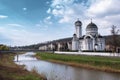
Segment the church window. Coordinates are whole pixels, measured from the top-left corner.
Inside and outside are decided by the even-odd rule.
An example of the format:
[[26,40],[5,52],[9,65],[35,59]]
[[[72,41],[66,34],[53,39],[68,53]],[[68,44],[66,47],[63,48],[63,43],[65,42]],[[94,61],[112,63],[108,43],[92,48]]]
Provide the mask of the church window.
[[101,44],[101,50],[102,48],[102,42]]

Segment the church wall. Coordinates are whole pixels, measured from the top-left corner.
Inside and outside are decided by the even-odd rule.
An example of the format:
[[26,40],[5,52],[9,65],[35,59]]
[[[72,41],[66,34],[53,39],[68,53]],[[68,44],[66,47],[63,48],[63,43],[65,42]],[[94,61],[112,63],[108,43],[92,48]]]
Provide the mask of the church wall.
[[69,42],[67,42],[68,48],[70,50],[72,50],[72,44]]
[[92,50],[90,51],[94,50],[93,45],[93,39],[90,39],[89,43],[90,49],[88,50]]
[[103,37],[102,42],[102,50],[105,50],[105,39]]
[[[80,40],[80,42],[82,47],[81,48],[80,46],[81,50],[85,51],[83,50],[92,51],[96,50],[99,51],[103,51],[105,48],[105,39],[103,38],[97,39],[97,41],[93,38],[94,39],[89,38],[87,39]],[[95,45],[95,44],[97,44],[96,48]],[[101,44],[102,44],[102,45],[101,46]]]
[[86,49],[86,45],[84,44],[86,44],[84,39],[83,41],[82,39],[82,46],[81,50],[85,50]]
[[82,49],[80,50],[87,50],[87,42],[85,38],[82,42]]
[[61,43],[56,44],[58,45],[58,49],[57,49],[59,52],[62,46]]
[[78,50],[79,42],[78,41],[74,41],[73,39],[72,44],[72,50]]
[[102,51],[105,50],[105,39],[103,38],[98,38],[98,50]]
[[89,39],[86,39],[86,43],[85,46],[86,44],[86,49],[84,50],[87,50],[92,51],[93,49],[93,41],[90,37]]

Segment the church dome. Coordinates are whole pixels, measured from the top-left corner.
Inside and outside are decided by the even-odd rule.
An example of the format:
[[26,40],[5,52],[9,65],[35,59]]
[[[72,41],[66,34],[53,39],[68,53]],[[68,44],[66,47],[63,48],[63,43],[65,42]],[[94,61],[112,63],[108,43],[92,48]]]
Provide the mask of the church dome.
[[82,24],[82,22],[78,20],[75,22],[75,26],[81,26]]
[[86,29],[97,28],[99,28],[95,25],[97,24],[95,24],[91,22],[91,23],[88,24]]
[[87,34],[94,35],[98,34],[98,28],[96,24],[95,24],[91,21],[92,22],[88,24],[86,28],[86,32]]

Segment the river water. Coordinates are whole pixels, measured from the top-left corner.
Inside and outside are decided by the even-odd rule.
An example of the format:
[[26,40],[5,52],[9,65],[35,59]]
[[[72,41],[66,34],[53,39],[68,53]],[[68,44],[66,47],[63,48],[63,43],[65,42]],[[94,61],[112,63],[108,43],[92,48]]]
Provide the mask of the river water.
[[14,60],[16,64],[21,65],[25,65],[25,68],[30,71],[34,69],[36,69],[37,72],[47,77],[47,80],[120,80],[120,73],[111,73],[99,71],[86,69],[82,68],[74,67],[66,65],[54,63],[40,60],[38,60],[34,57],[32,56],[36,53],[31,52],[27,52],[27,53],[19,55],[18,62],[16,62],[17,56],[15,56],[15,60]]

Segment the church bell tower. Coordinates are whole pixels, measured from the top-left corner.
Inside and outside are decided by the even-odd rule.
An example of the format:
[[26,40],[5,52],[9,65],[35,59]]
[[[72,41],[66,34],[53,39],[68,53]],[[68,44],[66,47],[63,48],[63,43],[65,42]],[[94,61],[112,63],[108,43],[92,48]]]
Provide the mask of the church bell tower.
[[77,39],[78,38],[82,37],[82,29],[81,25],[82,27],[82,23],[83,22],[79,21],[79,18],[75,23],[75,27],[76,31],[75,34],[77,35]]
[[75,23],[75,34],[73,35],[72,44],[72,50],[79,50],[79,38],[82,37],[82,29],[81,25],[82,27],[82,23],[83,22],[79,21],[79,18]]

